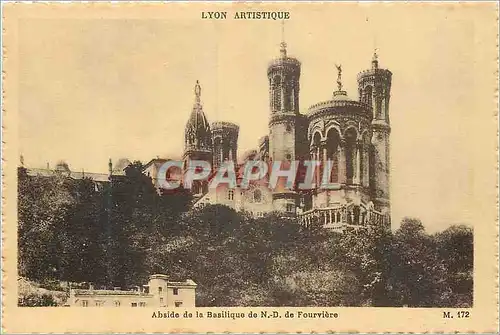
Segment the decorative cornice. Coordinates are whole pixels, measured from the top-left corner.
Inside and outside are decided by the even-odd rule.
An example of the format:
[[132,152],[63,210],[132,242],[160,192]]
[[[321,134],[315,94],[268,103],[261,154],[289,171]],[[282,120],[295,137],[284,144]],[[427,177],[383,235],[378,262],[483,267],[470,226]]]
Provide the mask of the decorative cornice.
[[230,122],[222,121],[216,121],[211,123],[211,129],[212,131],[223,130],[228,130],[239,131],[239,125]]
[[373,120],[372,125],[373,130],[381,130],[390,133],[391,129],[390,125],[385,122],[386,121],[380,120]]
[[267,72],[269,76],[269,74],[277,70],[285,69],[290,70],[297,72],[300,76],[300,71],[301,65],[300,61],[294,58],[290,58],[286,57],[288,58],[278,58],[273,60],[269,63]]
[[307,116],[309,120],[313,119],[319,116],[322,116],[326,114],[336,114],[341,115],[352,114],[361,116],[370,120],[372,119],[372,108],[368,105],[361,102],[349,100],[329,100],[312,105],[308,110]]
[[378,69],[371,69],[365,70],[359,73],[358,72],[357,78],[358,82],[364,78],[369,77],[373,77],[377,76],[378,77],[382,77],[385,79],[390,80],[392,76],[392,72],[386,69],[380,69],[376,68]]
[[291,122],[289,121],[295,122],[297,115],[295,112],[278,112],[272,115],[271,116],[269,122],[269,126],[280,123]]

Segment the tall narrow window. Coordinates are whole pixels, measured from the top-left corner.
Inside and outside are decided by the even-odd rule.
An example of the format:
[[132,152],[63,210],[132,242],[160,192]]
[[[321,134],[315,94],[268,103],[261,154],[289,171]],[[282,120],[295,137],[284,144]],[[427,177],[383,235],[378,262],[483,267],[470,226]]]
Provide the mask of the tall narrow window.
[[173,295],[178,295],[179,291],[178,288],[173,288]]
[[275,76],[273,82],[272,90],[273,94],[273,110],[278,111],[276,110],[281,110],[282,99],[281,98],[281,77],[279,76]]
[[365,90],[366,90],[365,97],[365,103],[371,106],[372,106],[372,88],[371,86],[367,86]]
[[228,192],[228,200],[233,200],[234,198],[234,191],[233,189],[229,189]]

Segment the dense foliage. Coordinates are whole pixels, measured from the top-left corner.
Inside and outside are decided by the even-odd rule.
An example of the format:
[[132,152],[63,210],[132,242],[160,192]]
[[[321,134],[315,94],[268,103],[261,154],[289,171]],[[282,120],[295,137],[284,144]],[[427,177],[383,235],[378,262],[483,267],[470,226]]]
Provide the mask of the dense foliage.
[[165,273],[175,280],[193,279],[198,285],[197,306],[455,306],[472,306],[473,238],[471,228],[464,226],[453,226],[437,234],[427,234],[419,219],[404,219],[399,229],[394,232],[375,227],[366,230],[344,234],[330,233],[322,229],[306,229],[273,213],[258,219],[223,206],[212,206],[188,211],[192,200],[189,194],[180,192],[158,195],[149,178],[141,174],[141,163],[135,163],[128,168],[126,177],[114,180],[102,190],[96,191],[93,180],[75,180],[62,176],[44,177],[28,176],[23,168],[19,168],[19,275],[38,282],[54,281],[91,282],[98,286],[115,286],[128,287],[146,282],[151,273]]

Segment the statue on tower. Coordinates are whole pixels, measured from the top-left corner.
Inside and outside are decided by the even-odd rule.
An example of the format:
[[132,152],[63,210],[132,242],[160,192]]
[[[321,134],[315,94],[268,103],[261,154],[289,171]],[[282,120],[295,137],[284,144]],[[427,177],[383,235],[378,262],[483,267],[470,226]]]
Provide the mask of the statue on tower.
[[342,80],[341,82],[342,74],[342,66],[340,65],[335,64],[335,65],[337,69],[338,74],[337,79],[338,90],[339,92],[342,91]]
[[201,87],[198,80],[196,81],[195,90],[195,95],[196,103],[199,104],[200,104],[201,91]]

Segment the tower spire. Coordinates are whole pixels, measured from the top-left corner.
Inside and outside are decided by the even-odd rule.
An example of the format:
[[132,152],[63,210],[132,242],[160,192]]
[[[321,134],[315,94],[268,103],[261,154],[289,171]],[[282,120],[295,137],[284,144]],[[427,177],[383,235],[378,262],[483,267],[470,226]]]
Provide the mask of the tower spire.
[[282,25],[281,30],[281,40],[280,49],[280,53],[282,57],[286,57],[287,55],[286,49],[287,45],[285,41],[285,22],[286,21],[282,20],[281,25]]
[[376,46],[374,49],[374,53],[372,59],[372,68],[374,69],[378,69],[378,49]]

